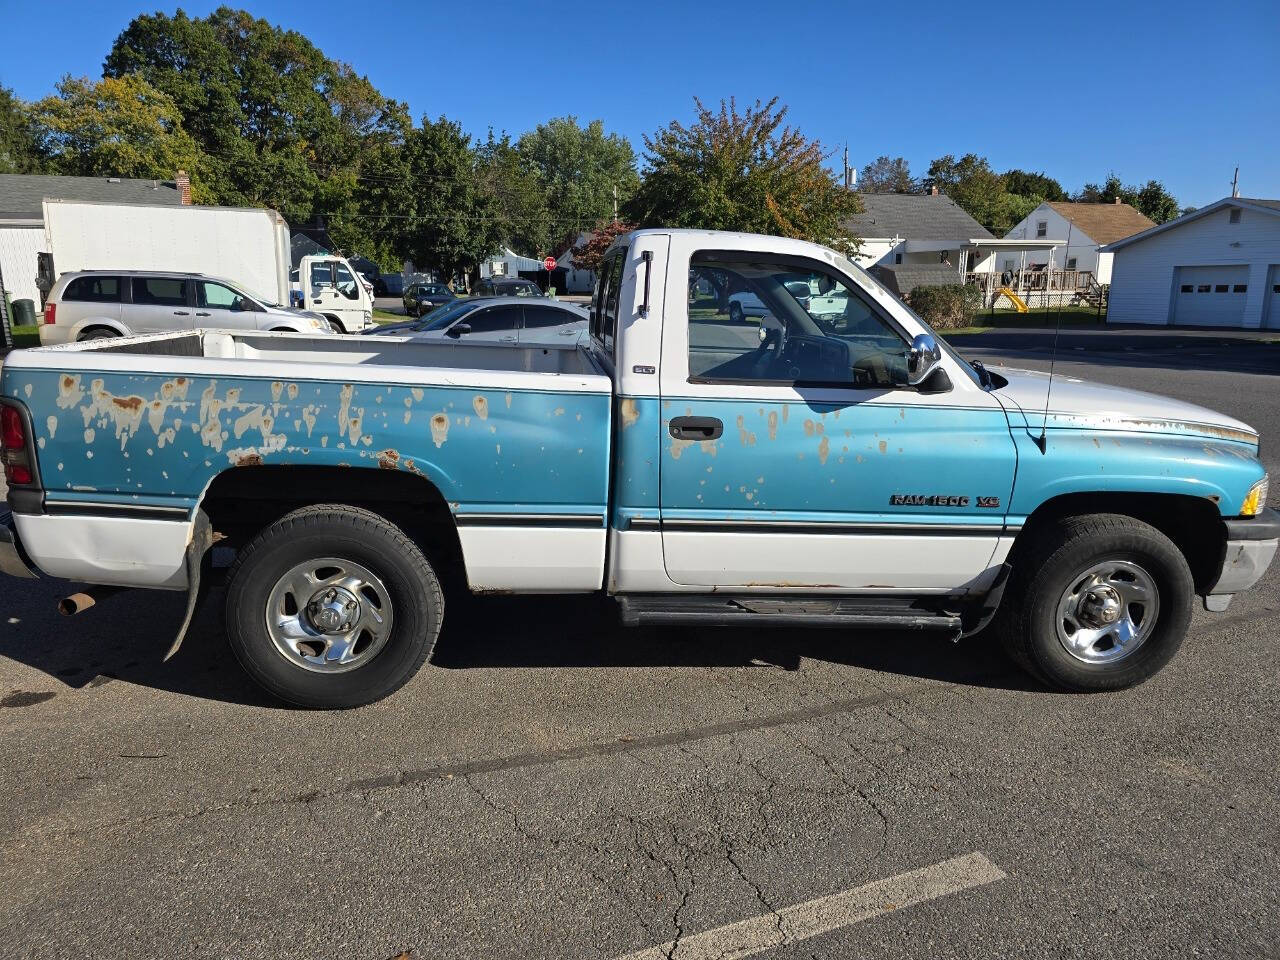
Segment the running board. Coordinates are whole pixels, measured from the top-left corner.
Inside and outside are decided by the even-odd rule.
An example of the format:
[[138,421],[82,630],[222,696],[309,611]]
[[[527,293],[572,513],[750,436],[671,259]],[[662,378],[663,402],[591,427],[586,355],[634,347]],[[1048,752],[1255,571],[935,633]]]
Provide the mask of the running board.
[[659,624],[691,624],[724,625],[739,624],[752,627],[783,626],[805,626],[839,628],[876,628],[942,630],[957,634],[962,630],[961,616],[925,605],[917,598],[728,596],[721,594],[678,594],[674,595],[625,595],[617,597],[623,623],[629,626]]

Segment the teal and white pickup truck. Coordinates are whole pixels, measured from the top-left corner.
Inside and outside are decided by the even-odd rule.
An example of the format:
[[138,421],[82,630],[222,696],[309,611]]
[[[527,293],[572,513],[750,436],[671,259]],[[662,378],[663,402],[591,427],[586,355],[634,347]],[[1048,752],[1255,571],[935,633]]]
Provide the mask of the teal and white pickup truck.
[[[1198,594],[1215,611],[1265,573],[1280,537],[1253,429],[1215,412],[1164,398],[1057,377],[967,364],[854,263],[819,245],[755,235],[656,229],[622,237],[605,257],[592,307],[589,344],[562,348],[424,344],[388,339],[200,331],[16,351],[4,362],[0,401],[11,519],[0,527],[0,569],[91,583],[188,591],[190,618],[213,541],[236,549],[226,591],[226,630],[237,658],[266,689],[299,706],[346,707],[379,699],[403,685],[429,656],[446,610],[440,574],[452,565],[473,592],[608,592],[628,622],[938,629],[956,637],[993,625],[1016,660],[1050,686],[1079,691],[1122,688],[1151,676],[1177,652]],[[764,305],[757,317],[728,309],[746,292]]]

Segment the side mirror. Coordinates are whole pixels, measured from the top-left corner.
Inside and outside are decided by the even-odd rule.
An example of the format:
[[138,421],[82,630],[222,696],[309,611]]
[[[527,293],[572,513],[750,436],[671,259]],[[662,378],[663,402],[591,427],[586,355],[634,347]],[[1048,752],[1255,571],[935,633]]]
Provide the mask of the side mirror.
[[462,322],[451,326],[446,332],[447,336],[457,339],[464,335],[471,333],[471,327],[469,323]]
[[941,361],[942,353],[934,337],[928,334],[919,334],[913,340],[907,356],[907,385],[918,386],[930,377]]

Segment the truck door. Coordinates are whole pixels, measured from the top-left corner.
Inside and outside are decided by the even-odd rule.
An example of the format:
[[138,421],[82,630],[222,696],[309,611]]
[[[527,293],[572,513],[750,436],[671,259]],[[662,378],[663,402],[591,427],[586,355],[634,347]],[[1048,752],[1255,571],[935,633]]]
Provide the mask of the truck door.
[[[830,262],[766,252],[700,250],[694,236],[673,241],[670,277],[688,276],[687,296],[669,290],[663,331],[660,508],[664,560],[669,577],[678,584],[811,590],[827,588],[874,594],[956,592],[983,576],[1002,547],[1003,517],[1012,487],[1016,453],[1000,405],[956,365],[951,389],[933,395],[903,386],[909,337],[868,291]],[[753,313],[729,307],[755,298],[764,308]]]
[[345,332],[357,332],[365,326],[365,311],[371,309],[362,287],[354,273],[341,259],[329,257],[303,257],[300,263],[300,278],[305,308],[335,319]]

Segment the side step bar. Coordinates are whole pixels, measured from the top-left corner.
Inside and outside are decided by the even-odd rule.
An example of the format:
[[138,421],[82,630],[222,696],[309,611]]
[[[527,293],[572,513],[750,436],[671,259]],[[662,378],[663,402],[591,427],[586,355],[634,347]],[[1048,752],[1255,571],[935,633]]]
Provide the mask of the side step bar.
[[678,594],[674,595],[625,595],[617,597],[623,624],[630,626],[656,624],[691,624],[724,625],[741,624],[748,627],[801,626],[840,628],[878,628],[943,630],[958,635],[962,629],[961,615],[931,607],[915,598],[805,597],[726,596],[722,594]]

